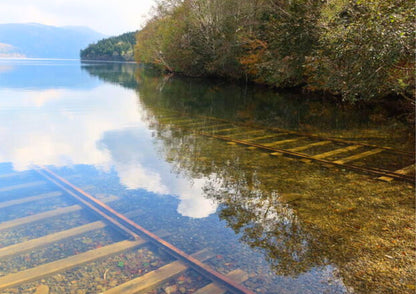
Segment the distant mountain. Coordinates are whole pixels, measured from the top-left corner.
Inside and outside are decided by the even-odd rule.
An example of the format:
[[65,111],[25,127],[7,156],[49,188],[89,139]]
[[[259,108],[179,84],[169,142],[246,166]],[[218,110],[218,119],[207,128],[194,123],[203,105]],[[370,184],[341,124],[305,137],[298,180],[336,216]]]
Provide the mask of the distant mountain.
[[85,49],[81,50],[80,55],[81,59],[86,60],[95,60],[118,61],[134,61],[134,46],[136,42],[135,36],[137,32],[129,32],[118,36],[108,38],[101,40],[96,43],[91,44]]
[[26,24],[0,24],[0,56],[7,57],[22,56],[36,58],[79,58],[79,52],[89,44],[105,37],[104,35],[86,27],[73,26],[57,27],[33,23]]
[[0,58],[9,57],[19,58],[20,57],[24,57],[24,56],[20,51],[19,49],[9,44],[1,43],[0,44]]

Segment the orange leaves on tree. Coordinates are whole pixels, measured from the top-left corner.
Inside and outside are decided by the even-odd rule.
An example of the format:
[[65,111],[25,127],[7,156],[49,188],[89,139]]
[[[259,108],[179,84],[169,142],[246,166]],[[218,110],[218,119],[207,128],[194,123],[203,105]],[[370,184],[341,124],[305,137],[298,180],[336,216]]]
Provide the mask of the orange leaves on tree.
[[244,66],[248,74],[253,75],[257,75],[258,73],[257,65],[261,63],[263,57],[267,49],[267,42],[257,39],[245,39],[244,42],[245,54],[242,55],[239,60],[240,64]]

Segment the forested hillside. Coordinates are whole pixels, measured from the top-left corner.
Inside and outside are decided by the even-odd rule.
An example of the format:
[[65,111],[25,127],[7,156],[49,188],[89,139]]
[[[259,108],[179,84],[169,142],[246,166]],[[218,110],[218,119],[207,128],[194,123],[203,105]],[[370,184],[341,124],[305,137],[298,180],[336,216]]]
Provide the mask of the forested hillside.
[[97,42],[98,43],[91,44],[86,48],[80,52],[81,59],[88,60],[95,60],[118,61],[134,61],[134,53],[133,53],[135,42],[136,44],[135,36],[136,32],[129,32],[119,36],[103,39]]
[[413,1],[405,0],[341,0],[325,1],[303,0],[184,0],[164,0],[159,2],[155,15],[137,35],[135,55],[138,62],[155,64],[167,70],[194,76],[217,76],[248,80],[277,87],[296,87],[300,86],[312,91],[321,91],[342,96],[344,100],[352,101],[373,99],[391,95],[413,101],[414,93],[415,7]]

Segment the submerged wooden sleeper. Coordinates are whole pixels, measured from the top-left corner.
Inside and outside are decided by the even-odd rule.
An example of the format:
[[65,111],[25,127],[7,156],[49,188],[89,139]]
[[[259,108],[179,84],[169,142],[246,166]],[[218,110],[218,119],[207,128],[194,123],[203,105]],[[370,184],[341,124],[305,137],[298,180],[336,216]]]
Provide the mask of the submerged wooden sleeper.
[[16,185],[8,186],[1,188],[0,187],[0,192],[7,192],[19,189],[28,188],[30,188],[46,184],[46,182],[44,181],[35,181],[33,182],[32,182],[21,184]]
[[319,159],[327,158],[341,153],[345,153],[346,152],[355,150],[362,147],[363,146],[355,145],[351,145],[353,146],[349,146],[342,148],[337,149],[323,153],[312,156],[312,158]]
[[383,151],[383,149],[374,149],[365,152],[350,156],[333,162],[336,162],[334,163],[343,164],[349,162],[366,157],[373,155],[374,155]]
[[[195,294],[224,294],[228,291],[216,283],[210,283],[204,287],[193,293]],[[246,281],[248,278],[248,274],[243,271],[239,269],[236,269],[227,274],[228,277],[238,283],[242,283]]]
[[146,242],[142,239],[133,241],[127,240],[116,243],[92,250],[83,253],[42,265],[29,269],[15,273],[0,277],[0,290],[34,280],[59,272],[96,260],[100,258],[107,257],[137,246],[144,244]]
[[52,234],[35,239],[30,240],[25,242],[16,244],[6,247],[0,248],[0,258],[7,256],[15,255],[32,250],[36,248],[44,247],[55,242],[72,237],[91,231],[100,229],[105,227],[107,225],[100,221],[95,222],[88,224]]
[[25,217],[9,221],[2,223],[0,223],[0,231],[12,228],[18,226],[25,225],[34,222],[61,215],[70,213],[82,210],[82,207],[79,205],[75,205],[66,207],[62,208],[59,208],[54,210],[48,211],[34,215],[32,215]]
[[[412,164],[412,165],[405,167],[395,171],[395,173],[405,175],[407,175],[415,172],[415,164]],[[380,180],[389,182],[393,180],[393,178],[391,177],[390,177],[385,176],[377,178]]]
[[296,151],[301,151],[314,147],[326,145],[332,143],[331,141],[319,141],[321,142],[317,142],[306,145],[301,146],[293,148],[288,149],[289,151],[298,152]]
[[39,201],[37,200],[42,200],[55,197],[62,196],[62,192],[56,191],[53,192],[45,193],[20,199],[13,200],[2,202],[0,204],[0,208],[3,208],[11,206],[18,205],[30,202]]
[[296,138],[284,140],[277,141],[269,143],[265,143],[261,145],[268,146],[273,146],[289,143],[298,141],[304,139],[304,137],[298,137],[300,138]]
[[[180,261],[174,261],[144,275],[129,281],[104,292],[103,294],[116,294],[120,293],[127,294],[132,294],[144,291],[157,285],[184,272],[188,269],[188,265]],[[202,250],[191,256],[198,259],[201,261],[204,261],[214,256],[212,253],[206,250]]]

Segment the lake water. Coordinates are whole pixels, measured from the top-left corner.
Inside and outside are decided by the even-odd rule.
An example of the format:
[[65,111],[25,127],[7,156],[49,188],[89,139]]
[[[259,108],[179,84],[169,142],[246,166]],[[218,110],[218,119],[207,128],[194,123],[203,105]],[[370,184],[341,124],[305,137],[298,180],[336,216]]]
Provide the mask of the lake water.
[[[2,187],[43,180],[32,169],[34,165],[47,166],[53,171],[94,195],[108,200],[108,204],[149,230],[169,232],[167,240],[189,254],[209,247],[216,255],[206,263],[225,275],[235,269],[242,269],[249,275],[244,285],[258,293],[412,293],[415,284],[414,209],[414,185],[401,181],[381,182],[373,176],[338,168],[330,168],[281,156],[273,156],[258,149],[238,145],[194,132],[205,127],[212,131],[226,130],[228,124],[274,128],[394,148],[411,154],[406,156],[376,155],[364,163],[394,170],[414,162],[414,130],[404,117],[396,118],[385,108],[363,109],[346,105],[322,104],[308,93],[276,92],[265,88],[222,82],[160,75],[132,64],[91,63],[63,60],[0,60],[0,201],[7,201],[55,191],[53,184],[46,183],[11,191],[1,191]],[[56,222],[56,228],[39,225],[0,235],[0,248],[79,225],[69,218]],[[40,202],[35,205],[0,207],[0,222],[76,204],[73,200],[63,195],[53,201]],[[121,238],[108,231],[101,232],[77,241],[84,246],[76,250],[87,251],[95,239],[103,246]],[[71,283],[55,288],[49,281],[52,291],[72,293],[94,293],[104,289],[97,286],[88,292],[81,289],[81,279],[72,278]],[[13,261],[20,270],[41,265],[32,258]],[[239,126],[236,133],[245,140],[253,140],[256,131]],[[12,291],[3,293],[33,293],[35,283]],[[0,257],[0,277],[12,271]],[[315,156],[333,149],[323,145],[313,150]],[[285,148],[298,148],[300,142],[295,140]],[[95,219],[87,215],[79,215],[80,219]],[[64,244],[59,250],[73,251]],[[285,140],[295,138],[290,133]]]

